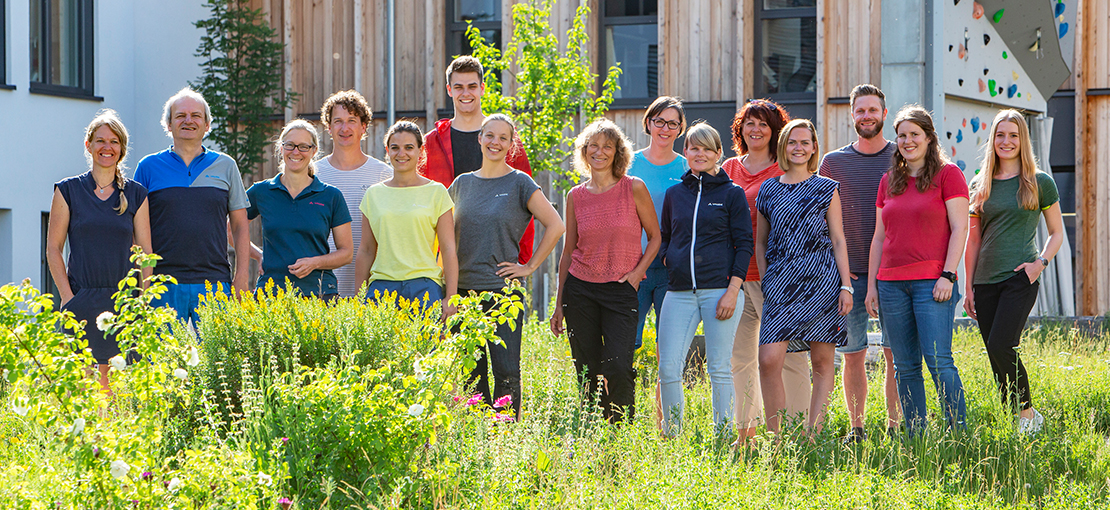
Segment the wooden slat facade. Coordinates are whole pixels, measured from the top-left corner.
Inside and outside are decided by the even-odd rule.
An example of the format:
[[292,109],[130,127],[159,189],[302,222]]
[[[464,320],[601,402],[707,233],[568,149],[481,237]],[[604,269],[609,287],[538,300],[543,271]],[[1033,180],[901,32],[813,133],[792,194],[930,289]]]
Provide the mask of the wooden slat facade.
[[853,87],[862,83],[870,83],[881,86],[881,46],[880,31],[881,9],[879,0],[854,1],[838,0],[818,0],[818,42],[817,119],[814,119],[819,131],[819,136],[824,151],[840,147],[853,141],[856,137],[850,116],[850,107],[846,104],[830,104],[829,99],[840,100],[848,97]]
[[1073,72],[1075,86],[1076,172],[1077,265],[1076,274],[1077,313],[1083,315],[1103,315],[1110,309],[1110,149],[1110,95],[1105,95],[1110,89],[1110,8],[1104,0],[1082,0],[1077,7],[1077,22],[1075,60]]

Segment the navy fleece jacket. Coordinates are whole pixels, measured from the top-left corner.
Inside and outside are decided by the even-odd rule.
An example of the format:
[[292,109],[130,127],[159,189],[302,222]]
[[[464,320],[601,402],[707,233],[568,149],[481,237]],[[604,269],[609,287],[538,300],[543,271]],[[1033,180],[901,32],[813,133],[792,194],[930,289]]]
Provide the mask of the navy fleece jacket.
[[677,291],[727,288],[731,277],[745,278],[754,247],[750,210],[743,189],[734,183],[722,169],[718,168],[715,175],[701,174],[696,176],[692,171],[687,171],[680,182],[666,190],[660,223],[662,244],[660,249],[669,278],[668,290]]

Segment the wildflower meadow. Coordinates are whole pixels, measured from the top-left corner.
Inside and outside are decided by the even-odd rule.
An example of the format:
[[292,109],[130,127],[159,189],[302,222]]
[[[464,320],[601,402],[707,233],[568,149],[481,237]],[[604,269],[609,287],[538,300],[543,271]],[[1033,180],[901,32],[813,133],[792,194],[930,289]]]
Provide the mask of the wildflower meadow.
[[[112,359],[111,396],[101,393],[86,368],[91,366],[82,335],[66,332],[78,325],[27,283],[0,288],[0,366],[3,370],[0,426],[0,508],[224,508],[269,509],[367,508],[936,508],[1110,508],[1110,334],[1092,335],[1057,326],[1035,326],[1026,331],[1022,351],[1046,426],[1038,436],[1019,436],[1013,415],[999,402],[978,331],[961,329],[955,340],[957,362],[966,387],[970,429],[945,432],[934,419],[927,434],[912,440],[886,436],[881,367],[871,374],[873,385],[867,415],[868,441],[846,447],[841,440],[849,424],[838,387],[825,428],[812,442],[798,427],[738,449],[713,433],[708,384],[695,384],[687,390],[689,423],[678,438],[660,439],[654,419],[654,332],[649,330],[638,356],[637,416],[626,425],[607,425],[596,409],[582,406],[568,345],[535,319],[525,321],[522,416],[495,412],[461,385],[475,362],[472,352],[494,338],[495,323],[523,310],[522,301],[504,298],[486,315],[478,305],[481,296],[458,298],[460,312],[443,324],[437,310],[367,304],[359,298],[328,305],[270,288],[237,300],[210,293],[197,331],[174,323],[172,313],[149,305],[164,289],[158,276],[144,290],[138,270],[121,283],[115,312],[83,326],[115,331],[122,348],[142,354],[140,360]],[[136,254],[139,264],[153,265],[158,258]],[[931,413],[939,411],[931,393]]]

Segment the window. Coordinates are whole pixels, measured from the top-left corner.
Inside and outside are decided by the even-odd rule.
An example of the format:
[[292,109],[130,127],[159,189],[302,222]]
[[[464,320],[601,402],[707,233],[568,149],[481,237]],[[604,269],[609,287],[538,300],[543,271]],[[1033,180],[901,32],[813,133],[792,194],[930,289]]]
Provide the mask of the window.
[[93,98],[93,0],[32,0],[30,16],[30,91],[74,97]]
[[816,97],[817,46],[816,31],[817,26],[816,9],[816,0],[762,0],[756,7],[755,45],[757,58],[755,73],[755,97],[770,97],[784,104],[815,103]]
[[480,31],[480,33],[487,43],[491,43],[498,48],[502,48],[501,39],[501,0],[447,0],[448,7],[447,12],[447,50],[445,67],[457,56],[472,54],[472,49],[466,36],[468,22]]
[[604,80],[608,68],[619,63],[622,73],[618,81],[620,88],[615,94],[618,104],[623,100],[639,100],[637,104],[643,103],[642,99],[654,99],[658,94],[658,17],[657,0],[603,0],[601,21],[602,35],[601,51],[605,65],[599,72],[599,80]]
[[6,89],[10,90],[16,87],[7,84],[7,61],[6,56],[7,52],[6,41],[7,34],[6,15],[6,0],[0,0],[0,89]]

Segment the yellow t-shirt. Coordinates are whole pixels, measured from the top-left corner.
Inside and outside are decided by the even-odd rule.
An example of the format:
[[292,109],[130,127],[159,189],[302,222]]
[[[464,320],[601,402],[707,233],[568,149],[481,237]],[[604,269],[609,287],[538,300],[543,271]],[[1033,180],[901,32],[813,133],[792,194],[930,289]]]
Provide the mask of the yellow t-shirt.
[[359,208],[367,219],[377,243],[376,257],[371,269],[370,280],[403,281],[419,278],[430,278],[444,286],[443,270],[436,262],[437,253],[436,224],[441,216],[452,209],[454,205],[445,187],[440,183],[433,181],[427,184],[411,187],[388,187],[382,182],[367,189]]

